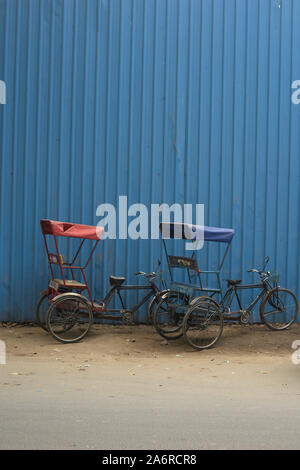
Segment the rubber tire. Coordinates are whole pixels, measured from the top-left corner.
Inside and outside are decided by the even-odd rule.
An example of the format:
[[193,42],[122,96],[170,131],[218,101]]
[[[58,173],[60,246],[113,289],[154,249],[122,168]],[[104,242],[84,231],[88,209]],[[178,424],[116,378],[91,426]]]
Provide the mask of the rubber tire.
[[219,304],[216,300],[209,296],[205,295],[197,297],[195,297],[190,303],[191,306],[195,304],[200,301],[211,302],[219,309],[220,309],[220,305]]
[[[40,308],[43,301],[47,298],[48,298],[51,292],[51,289],[47,289],[42,292],[41,291],[40,297],[36,306],[35,312],[36,320],[38,324],[44,331],[48,332],[47,325],[47,321],[45,318],[45,322],[42,322],[42,320],[40,314]],[[62,293],[60,290],[59,293]],[[49,306],[50,308],[50,304],[49,302]]]
[[160,298],[168,292],[169,292],[169,289],[167,289],[156,293],[152,298],[149,303],[147,311],[147,318],[148,324],[153,325],[153,315],[155,307],[155,305],[157,306],[160,301]]
[[[176,330],[173,332],[166,332],[164,331],[157,325],[156,318],[158,310],[161,304],[165,299],[163,296],[159,302],[153,314],[153,325],[156,330],[159,334],[161,336],[166,339],[171,340],[175,340],[180,338],[183,334],[182,330],[182,326],[181,326]],[[172,290],[171,292],[169,289],[168,294],[172,294]],[[179,293],[175,292],[176,296],[177,295]],[[179,332],[175,335],[176,331],[177,331]]]
[[35,312],[36,320],[38,324],[44,331],[48,332],[47,326],[47,321],[45,321],[45,323],[42,322],[40,316],[40,308],[43,301],[48,298],[49,294],[49,290],[46,290],[42,292],[40,297],[36,306]]
[[[261,321],[270,329],[274,331],[282,331],[288,328],[294,323],[297,317],[299,307],[298,305],[298,301],[296,296],[291,290],[283,288],[277,287],[275,287],[266,294],[263,299],[260,306],[260,313]],[[266,304],[268,301],[268,297],[276,290],[280,291],[285,292],[291,295],[295,301],[296,308],[295,313],[291,321],[287,323],[284,327],[280,328],[276,328],[266,321],[264,317],[264,308]],[[274,305],[270,302],[269,301],[270,305]]]
[[[187,343],[192,347],[197,350],[204,350],[209,349],[215,345],[220,339],[222,335],[224,325],[224,321],[223,316],[219,308],[218,309],[221,327],[220,331],[218,335],[214,341],[208,346],[202,347],[194,345],[187,336],[186,331],[187,333],[188,327],[188,321],[190,316],[197,307],[197,303],[195,303],[187,312],[184,318],[182,327],[183,333],[183,335]],[[209,302],[204,302],[207,303]]]
[[74,299],[74,295],[70,294],[68,294],[62,298],[59,298],[51,303],[50,307],[47,313],[47,331],[58,341],[65,344],[75,343],[80,341],[86,336],[90,329],[93,323],[93,315],[92,308],[84,297],[80,298],[80,302],[84,303],[86,305],[88,312],[89,319],[88,326],[87,330],[78,338],[73,340],[66,340],[62,338],[59,337],[53,330],[51,326],[50,321],[51,314],[54,308],[56,308],[56,305],[62,301],[69,300],[75,300],[77,301],[79,300],[77,296]]

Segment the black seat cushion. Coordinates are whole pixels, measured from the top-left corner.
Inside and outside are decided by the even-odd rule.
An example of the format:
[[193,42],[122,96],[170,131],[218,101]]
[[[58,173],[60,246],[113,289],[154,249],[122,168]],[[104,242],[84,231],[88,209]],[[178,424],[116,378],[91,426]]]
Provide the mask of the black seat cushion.
[[233,280],[229,279],[227,280],[227,284],[228,286],[233,285],[231,286],[236,285],[241,283],[241,279],[239,279]]
[[126,278],[124,277],[119,277],[111,275],[110,278],[110,284],[112,285],[119,286],[123,284],[125,282]]

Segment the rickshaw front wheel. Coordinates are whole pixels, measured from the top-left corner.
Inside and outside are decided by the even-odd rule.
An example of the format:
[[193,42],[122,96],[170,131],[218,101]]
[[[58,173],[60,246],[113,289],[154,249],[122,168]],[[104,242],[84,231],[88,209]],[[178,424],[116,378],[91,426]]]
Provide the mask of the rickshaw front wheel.
[[199,300],[197,303],[193,304],[186,314],[184,318],[182,327],[185,340],[195,349],[200,350],[208,349],[215,345],[219,340],[222,334],[223,328],[223,317],[221,312],[215,303],[208,300]]
[[55,339],[63,343],[73,343],[82,340],[88,333],[93,322],[93,312],[90,304],[86,298],[78,294],[71,293],[59,295],[51,304],[47,314],[47,329]]

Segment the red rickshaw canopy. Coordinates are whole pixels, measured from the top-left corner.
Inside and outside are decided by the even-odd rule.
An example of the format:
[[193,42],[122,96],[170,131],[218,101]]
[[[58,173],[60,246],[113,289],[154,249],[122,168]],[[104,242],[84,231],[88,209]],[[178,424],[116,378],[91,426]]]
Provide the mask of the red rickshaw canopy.
[[42,232],[45,235],[52,235],[65,237],[86,239],[95,240],[99,240],[104,232],[104,227],[100,226],[91,226],[87,225],[56,221],[51,220],[47,219],[40,220]]

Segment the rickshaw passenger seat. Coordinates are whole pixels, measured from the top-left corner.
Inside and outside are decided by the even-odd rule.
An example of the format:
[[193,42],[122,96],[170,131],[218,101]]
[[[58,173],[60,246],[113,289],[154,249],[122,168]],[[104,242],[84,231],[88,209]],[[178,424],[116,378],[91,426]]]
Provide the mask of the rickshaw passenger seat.
[[241,283],[242,280],[240,279],[233,280],[229,279],[228,278],[227,283],[228,287],[231,286],[237,285]]
[[120,286],[125,282],[126,278],[124,277],[119,277],[111,275],[110,278],[110,284],[114,286]]
[[86,284],[84,284],[76,280],[72,279],[71,280],[65,279],[65,281],[62,279],[55,278],[54,281],[56,283],[63,288],[69,290],[74,288],[75,289],[83,290],[86,289]]

